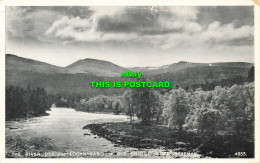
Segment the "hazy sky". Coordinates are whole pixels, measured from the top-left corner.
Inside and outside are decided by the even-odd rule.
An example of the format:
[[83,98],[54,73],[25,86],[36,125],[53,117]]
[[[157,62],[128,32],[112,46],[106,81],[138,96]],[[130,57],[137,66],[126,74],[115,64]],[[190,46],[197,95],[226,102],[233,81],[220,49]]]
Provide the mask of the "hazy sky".
[[39,60],[60,66],[66,66],[79,59],[92,58],[110,61],[121,66],[127,67],[134,66],[159,66],[174,63],[179,61],[198,62],[254,62],[254,52],[253,48],[254,44],[254,16],[253,7],[158,7],[154,6],[142,7],[56,7],[38,7],[6,7],[6,53],[13,54],[23,57]]

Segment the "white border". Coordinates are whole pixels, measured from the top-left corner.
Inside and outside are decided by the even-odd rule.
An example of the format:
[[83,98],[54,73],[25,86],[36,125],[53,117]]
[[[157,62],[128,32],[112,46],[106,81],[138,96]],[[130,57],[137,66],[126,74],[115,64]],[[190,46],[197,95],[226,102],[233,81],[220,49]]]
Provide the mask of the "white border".
[[[47,161],[50,162],[64,163],[75,162],[119,162],[128,162],[126,163],[135,162],[144,162],[157,163],[158,161],[167,162],[210,162],[237,162],[235,163],[245,162],[260,163],[260,157],[259,159],[260,151],[259,149],[260,145],[259,137],[260,139],[260,116],[259,112],[260,100],[259,92],[260,86],[259,87],[260,81],[259,82],[260,70],[259,64],[260,58],[260,20],[260,6],[256,5],[252,0],[159,0],[130,0],[126,1],[122,0],[0,0],[0,45],[0,90],[0,118],[1,122],[0,129],[0,163],[5,162],[7,163],[12,162],[17,162],[21,163],[26,162],[35,162],[42,163]],[[82,158],[75,159],[69,158],[61,159],[63,158],[49,159],[6,159],[5,156],[5,13],[5,6],[251,6],[253,5],[255,6],[254,13],[254,17],[255,21],[254,25],[255,29],[254,49],[255,55],[255,159],[196,159],[97,159]]]

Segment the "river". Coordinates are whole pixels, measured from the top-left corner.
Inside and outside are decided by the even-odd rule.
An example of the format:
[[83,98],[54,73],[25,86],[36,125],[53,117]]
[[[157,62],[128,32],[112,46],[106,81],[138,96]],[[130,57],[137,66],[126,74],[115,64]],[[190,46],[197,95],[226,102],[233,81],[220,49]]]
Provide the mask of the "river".
[[[135,154],[141,151],[134,148],[117,146],[109,141],[96,135],[91,134],[89,130],[81,129],[88,124],[110,122],[120,122],[129,120],[123,115],[100,114],[81,112],[79,112],[69,108],[51,108],[51,110],[46,112],[50,115],[32,118],[26,120],[14,121],[6,121],[6,157],[56,157],[106,157],[133,157],[133,155],[123,155],[126,153],[130,153]],[[141,152],[140,157],[147,157],[142,155],[148,150]]]

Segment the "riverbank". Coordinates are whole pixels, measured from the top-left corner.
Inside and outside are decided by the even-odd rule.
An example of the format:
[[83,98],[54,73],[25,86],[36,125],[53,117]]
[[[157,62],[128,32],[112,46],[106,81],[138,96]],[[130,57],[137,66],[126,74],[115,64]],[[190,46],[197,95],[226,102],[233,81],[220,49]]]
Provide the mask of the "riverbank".
[[[6,157],[11,158],[76,158],[109,158],[120,157],[113,153],[133,151],[135,149],[129,148],[124,148],[114,147],[114,144],[107,140],[93,135],[85,135],[86,130],[82,129],[86,124],[127,121],[127,117],[122,115],[94,114],[95,113],[78,112],[73,109],[67,108],[51,108],[51,110],[46,112],[50,114],[48,116],[36,117],[25,120],[15,121],[6,121],[5,132],[5,149]],[[114,155],[107,155],[111,153]]]
[[[51,139],[47,137],[33,137],[29,139],[23,137],[15,136],[8,136],[7,135],[5,145],[6,143],[6,155],[5,153],[6,158],[20,158],[43,157],[43,153],[47,153],[47,152],[55,150],[55,146]],[[41,153],[42,156],[38,155],[35,154],[37,153]]]
[[112,123],[94,124],[90,124],[82,128],[85,129],[90,129],[93,134],[103,137],[119,145],[132,147],[137,148],[144,148],[148,149],[152,148],[156,149],[157,148],[162,148],[175,149],[175,151],[186,152],[196,152],[196,150],[191,150],[200,145],[198,139],[195,134],[189,133],[184,133],[184,132],[180,135],[177,131],[173,130],[169,130],[169,128],[165,126],[155,126],[157,125],[149,126],[144,126],[137,124],[130,124],[126,122],[121,122],[119,123]]
[[[7,119],[6,117],[6,121],[8,122],[9,121],[16,121],[17,122],[27,120],[33,118],[41,117],[45,116],[49,116],[49,113],[45,113],[47,112],[36,115],[30,115],[23,117],[19,117]],[[49,111],[50,111],[50,109],[46,110]]]
[[[147,126],[143,126],[139,124],[131,124],[127,122],[122,122],[118,123],[114,123],[92,124],[87,125],[82,129],[89,129],[91,133],[97,135],[115,143],[115,146],[131,147],[141,149],[161,149],[170,150],[175,152],[192,153],[197,153],[202,155],[202,157],[215,157],[219,158],[236,157],[245,157],[250,158],[254,157],[254,143],[246,140],[242,140],[239,136],[219,136],[208,138],[210,137],[202,137],[197,134],[189,132],[181,132],[181,133],[174,129],[170,129],[166,126],[158,125]],[[236,152],[245,152],[245,155],[237,155]]]

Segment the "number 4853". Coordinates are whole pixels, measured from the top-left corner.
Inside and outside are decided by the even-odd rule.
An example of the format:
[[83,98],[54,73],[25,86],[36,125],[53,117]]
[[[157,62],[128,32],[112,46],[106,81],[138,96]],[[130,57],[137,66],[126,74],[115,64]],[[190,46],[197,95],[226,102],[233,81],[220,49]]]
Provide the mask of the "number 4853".
[[236,151],[235,156],[241,157],[243,157],[247,156],[246,152],[237,152]]

